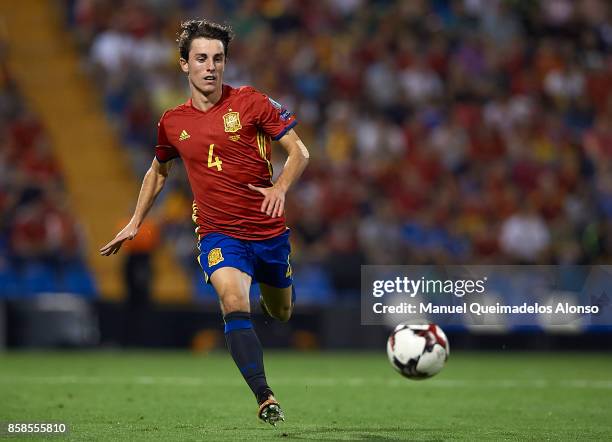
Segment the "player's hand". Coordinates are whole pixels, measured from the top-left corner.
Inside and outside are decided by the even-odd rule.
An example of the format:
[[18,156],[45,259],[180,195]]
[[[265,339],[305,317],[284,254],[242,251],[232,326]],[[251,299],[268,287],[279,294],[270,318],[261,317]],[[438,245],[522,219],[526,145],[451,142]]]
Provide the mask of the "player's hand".
[[284,211],[285,197],[285,191],[275,185],[271,187],[258,187],[248,184],[249,189],[259,192],[264,196],[264,199],[259,210],[274,218],[282,215]]
[[116,237],[100,249],[100,254],[104,256],[108,256],[112,254],[116,254],[120,249],[122,245],[125,240],[131,240],[135,237],[138,232],[138,227],[134,226],[130,223],[116,235]]

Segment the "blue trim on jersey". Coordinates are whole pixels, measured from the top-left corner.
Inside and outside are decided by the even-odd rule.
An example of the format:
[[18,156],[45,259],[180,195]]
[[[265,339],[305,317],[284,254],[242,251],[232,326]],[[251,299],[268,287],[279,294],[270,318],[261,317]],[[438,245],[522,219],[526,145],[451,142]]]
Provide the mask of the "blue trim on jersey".
[[253,323],[249,320],[243,319],[245,320],[233,320],[225,324],[224,333],[226,334],[230,332],[235,330],[248,329],[253,328],[252,324]]
[[292,122],[275,137],[272,139],[276,141],[283,137],[287,132],[297,125],[297,120],[295,120]]

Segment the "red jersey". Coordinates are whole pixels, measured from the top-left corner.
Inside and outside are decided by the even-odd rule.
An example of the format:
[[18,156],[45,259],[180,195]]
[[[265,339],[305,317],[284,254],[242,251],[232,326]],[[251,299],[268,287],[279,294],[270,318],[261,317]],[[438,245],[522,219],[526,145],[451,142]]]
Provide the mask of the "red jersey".
[[163,162],[180,156],[185,166],[194,197],[193,216],[200,238],[209,233],[215,232],[246,240],[264,240],[283,233],[286,229],[284,216],[273,218],[259,211],[264,197],[261,193],[249,189],[248,184],[260,187],[272,187],[271,140],[278,140],[297,124],[293,115],[265,95],[250,87],[233,88],[223,84],[222,98],[208,111],[201,111],[192,105],[191,99],[185,103],[165,112],[158,125],[158,139],[155,153],[158,161]]

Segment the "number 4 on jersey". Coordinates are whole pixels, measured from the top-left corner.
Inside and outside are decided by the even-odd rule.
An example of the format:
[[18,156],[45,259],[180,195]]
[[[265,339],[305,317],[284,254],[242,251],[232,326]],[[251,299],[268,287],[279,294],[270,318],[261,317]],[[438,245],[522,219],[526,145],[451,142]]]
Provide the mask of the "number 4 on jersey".
[[219,158],[218,156],[215,156],[213,162],[213,156],[214,144],[210,144],[208,156],[208,167],[216,167],[218,171],[222,171],[222,162]]

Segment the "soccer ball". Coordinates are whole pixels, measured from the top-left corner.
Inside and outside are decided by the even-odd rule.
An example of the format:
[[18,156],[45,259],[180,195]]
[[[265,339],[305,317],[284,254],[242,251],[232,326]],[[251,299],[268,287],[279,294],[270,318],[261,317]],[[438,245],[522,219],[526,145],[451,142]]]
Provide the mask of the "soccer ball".
[[441,328],[435,324],[414,325],[406,324],[399,324],[389,336],[387,343],[387,352],[390,363],[399,373],[408,378],[417,380],[429,378],[441,371],[450,353],[449,344],[445,334]]

